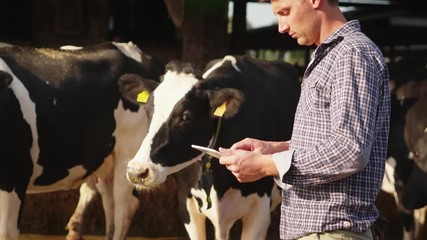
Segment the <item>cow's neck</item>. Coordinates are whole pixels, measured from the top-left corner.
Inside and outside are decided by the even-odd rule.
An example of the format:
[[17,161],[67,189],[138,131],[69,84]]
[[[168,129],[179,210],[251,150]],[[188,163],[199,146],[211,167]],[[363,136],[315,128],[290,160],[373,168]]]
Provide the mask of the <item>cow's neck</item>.
[[[207,209],[211,208],[212,204],[212,202],[210,196],[210,191],[213,185],[213,177],[212,166],[211,162],[213,157],[206,154],[201,158],[202,166],[202,173],[200,181],[201,183],[202,189],[205,191],[206,195]],[[212,143],[208,146],[211,148],[215,148],[220,131],[222,119],[222,117],[219,117],[216,124],[216,128],[214,133]]]

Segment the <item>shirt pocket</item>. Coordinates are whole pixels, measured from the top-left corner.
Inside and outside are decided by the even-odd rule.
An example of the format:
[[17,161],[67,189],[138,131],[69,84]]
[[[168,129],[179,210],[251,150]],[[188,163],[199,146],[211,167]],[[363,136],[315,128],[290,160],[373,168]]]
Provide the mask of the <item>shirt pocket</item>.
[[310,79],[313,81],[308,81],[305,85],[304,104],[305,110],[308,114],[318,116],[322,116],[329,113],[330,100],[331,98],[330,93],[331,91],[321,79]]

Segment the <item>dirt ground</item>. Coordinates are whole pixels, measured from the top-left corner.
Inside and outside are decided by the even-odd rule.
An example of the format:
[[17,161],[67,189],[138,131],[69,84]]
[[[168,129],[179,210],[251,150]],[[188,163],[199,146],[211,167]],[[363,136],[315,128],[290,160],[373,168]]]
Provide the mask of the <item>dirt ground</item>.
[[[66,236],[60,235],[47,235],[27,234],[21,234],[20,236],[20,240],[64,240]],[[184,238],[150,238],[132,237],[127,237],[127,240],[180,240]],[[89,235],[84,237],[84,240],[104,240],[104,236],[101,236]]]
[[[176,204],[173,200],[175,195],[169,191],[174,188],[172,184],[160,193],[153,192],[149,194],[144,194],[141,199],[142,207],[137,213],[128,235],[128,240],[155,240],[159,239],[172,240],[180,240],[188,239],[183,225],[176,215]],[[40,199],[34,199],[28,204],[24,215],[26,215],[22,221],[24,226],[21,230],[21,240],[65,240],[65,226],[74,208],[78,195],[71,193],[64,193],[59,195],[51,195],[39,196]],[[388,194],[381,191],[376,203],[381,213],[387,218],[388,222],[385,228],[385,239],[390,240],[402,240],[402,223],[397,213],[393,197]],[[103,209],[98,198],[98,203],[93,205],[86,216],[88,217],[83,230],[84,240],[103,240],[104,226],[104,218],[101,209]],[[278,207],[272,214],[272,223],[268,232],[267,240],[275,240],[279,239],[279,226],[280,212]],[[241,222],[237,222],[231,230],[231,239],[240,239]],[[207,239],[214,240],[212,224],[207,224]],[[427,229],[423,229],[422,236],[417,240],[422,240],[427,239]],[[57,203],[59,203],[57,207],[52,207]],[[46,205],[51,207],[47,208]]]

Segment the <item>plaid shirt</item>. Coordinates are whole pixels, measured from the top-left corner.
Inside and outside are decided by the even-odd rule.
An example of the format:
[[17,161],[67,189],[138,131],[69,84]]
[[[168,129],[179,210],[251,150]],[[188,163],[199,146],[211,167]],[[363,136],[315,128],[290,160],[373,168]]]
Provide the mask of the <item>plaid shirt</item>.
[[[384,172],[389,125],[390,105],[389,79],[387,67],[381,52],[360,30],[360,24],[356,19],[347,23],[325,40],[313,53],[312,60],[305,72],[299,104],[296,112],[293,133],[290,143],[290,150],[287,155],[292,159],[289,170],[277,181],[283,188],[282,195],[280,234],[281,239],[294,239],[309,234],[341,229],[359,232],[366,231],[380,214],[374,204],[382,181]],[[284,159],[283,154],[280,161],[291,161]],[[273,159],[281,156],[275,154]]]

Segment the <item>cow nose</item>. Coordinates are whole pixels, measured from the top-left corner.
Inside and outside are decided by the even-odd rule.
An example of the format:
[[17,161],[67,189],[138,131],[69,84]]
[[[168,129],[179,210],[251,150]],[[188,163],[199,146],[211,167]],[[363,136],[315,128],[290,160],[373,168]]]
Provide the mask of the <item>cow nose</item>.
[[149,169],[147,168],[136,168],[132,166],[128,166],[127,169],[127,173],[129,181],[135,184],[140,184],[143,180],[147,178],[149,174]]
[[138,177],[142,179],[144,179],[148,176],[149,170],[150,169],[145,169],[145,170],[140,173],[139,173]]

